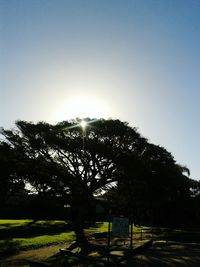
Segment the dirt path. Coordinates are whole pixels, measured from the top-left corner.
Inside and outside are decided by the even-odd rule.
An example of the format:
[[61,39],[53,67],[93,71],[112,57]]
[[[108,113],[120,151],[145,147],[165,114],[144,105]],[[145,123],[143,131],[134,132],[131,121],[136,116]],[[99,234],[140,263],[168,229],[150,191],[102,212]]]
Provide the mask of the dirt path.
[[[200,244],[192,243],[167,242],[163,241],[156,241],[151,248],[147,249],[142,253],[136,255],[120,264],[121,266],[134,267],[200,267]],[[0,267],[23,267],[27,266],[24,260],[27,259],[46,261],[49,258],[58,253],[60,248],[66,248],[67,244],[61,244],[57,245],[53,245],[48,247],[26,251],[21,252],[15,256],[9,257],[1,261],[0,262]],[[90,264],[91,267],[95,265]]]
[[68,247],[67,246],[67,244],[57,244],[59,245],[54,245],[36,249],[34,249],[26,251],[22,251],[16,255],[11,256],[6,258],[2,260],[0,260],[0,267],[10,267],[27,266],[24,261],[28,259],[40,261],[44,261],[51,257],[59,252],[59,249]]
[[123,262],[123,266],[146,267],[200,267],[200,244],[194,243],[186,243],[172,242],[158,241],[154,242],[153,246],[144,252],[134,256],[133,258]]

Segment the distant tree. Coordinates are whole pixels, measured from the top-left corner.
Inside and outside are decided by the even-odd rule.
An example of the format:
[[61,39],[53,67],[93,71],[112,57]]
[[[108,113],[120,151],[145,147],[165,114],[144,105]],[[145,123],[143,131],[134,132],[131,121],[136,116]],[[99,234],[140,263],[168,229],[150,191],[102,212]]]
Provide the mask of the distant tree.
[[[170,219],[174,223],[181,218],[176,218],[176,217],[189,201],[191,194],[191,186],[190,179],[183,174],[190,171],[187,168],[177,164],[171,154],[165,148],[148,143],[146,143],[145,148],[141,154],[137,158],[133,155],[126,156],[123,163],[124,173],[123,179],[120,179],[117,185],[106,194],[105,197],[116,206],[118,211],[122,213],[131,214],[135,223],[143,223],[148,224],[163,223],[168,224]],[[172,219],[167,213],[173,213]]]
[[190,179],[190,184],[191,196],[195,198],[199,198],[200,200],[200,179],[199,181]]
[[23,180],[19,175],[18,177],[17,172],[20,173],[19,168],[20,164],[21,164],[19,160],[18,164],[16,160],[17,158],[15,152],[12,147],[10,147],[7,143],[4,142],[0,143],[0,203],[3,208],[11,196],[17,193],[23,189],[25,185]]

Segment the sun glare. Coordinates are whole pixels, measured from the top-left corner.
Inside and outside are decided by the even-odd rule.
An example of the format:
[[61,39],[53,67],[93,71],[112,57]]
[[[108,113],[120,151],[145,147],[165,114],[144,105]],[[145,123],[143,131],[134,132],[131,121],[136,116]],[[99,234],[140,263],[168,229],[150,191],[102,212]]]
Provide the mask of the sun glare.
[[104,102],[100,100],[93,97],[88,97],[85,96],[81,97],[74,97],[70,98],[63,103],[58,109],[57,118],[55,118],[59,121],[66,120],[66,119],[83,118],[89,117],[92,118],[105,118],[109,116],[109,113]]
[[82,120],[80,124],[83,129],[85,129],[86,125],[87,127],[87,122],[84,120]]

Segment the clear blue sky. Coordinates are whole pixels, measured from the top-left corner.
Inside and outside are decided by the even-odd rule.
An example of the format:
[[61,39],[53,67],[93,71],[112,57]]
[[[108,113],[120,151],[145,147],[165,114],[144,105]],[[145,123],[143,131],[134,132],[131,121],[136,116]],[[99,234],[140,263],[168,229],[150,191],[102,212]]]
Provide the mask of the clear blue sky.
[[200,125],[199,121],[200,113],[199,101],[200,93],[200,0],[194,0],[102,0],[0,0],[0,126],[8,128],[13,127],[15,120],[19,119],[31,121],[45,120],[52,123],[77,116],[104,117],[118,118],[124,121],[128,121],[130,125],[138,127],[140,132],[152,142],[166,147],[174,156],[177,162],[188,166],[191,171],[191,178],[200,179]]

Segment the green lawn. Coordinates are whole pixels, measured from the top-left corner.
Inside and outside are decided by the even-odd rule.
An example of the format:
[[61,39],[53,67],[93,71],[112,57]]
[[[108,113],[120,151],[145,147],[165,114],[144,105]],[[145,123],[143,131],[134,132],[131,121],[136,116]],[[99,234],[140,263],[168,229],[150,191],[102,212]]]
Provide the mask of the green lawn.
[[[69,223],[62,221],[51,220],[45,221],[21,220],[0,220],[0,255],[8,254],[22,250],[26,250],[56,244],[71,242],[75,237],[74,233],[71,228]],[[200,231],[189,231],[159,228],[154,229],[153,237],[157,239],[172,240],[176,241],[189,242],[196,242],[200,243]],[[105,223],[96,223],[95,226],[89,228],[85,230],[86,235],[89,236],[95,232],[108,232],[108,223],[104,222]],[[135,227],[133,229],[133,238],[140,238],[139,228]],[[150,232],[146,236],[151,237]],[[144,239],[145,234],[143,234]]]
[[[71,229],[69,224],[64,221],[37,221],[35,222],[31,220],[0,220],[0,254],[12,253],[17,251],[30,249],[33,248],[38,248],[44,246],[72,241],[75,238],[74,233]],[[87,235],[89,235],[97,231],[107,231],[107,223],[96,223],[96,225],[90,228],[85,231]]]
[[[14,253],[24,250],[35,249],[46,246],[65,243],[69,242],[75,239],[74,233],[71,229],[70,224],[64,221],[58,221],[52,220],[44,221],[22,220],[0,220],[0,255],[4,259],[8,256]],[[94,226],[86,229],[85,232],[88,237],[96,232],[108,232],[108,223],[104,222],[104,223],[97,222]],[[77,257],[73,257],[68,257],[59,259],[59,266],[70,266],[74,264],[78,261]],[[24,259],[16,261],[14,266],[29,267]],[[134,228],[134,232],[138,231],[138,228]],[[46,252],[45,251],[46,255],[50,252]],[[52,249],[49,247],[49,251]]]

